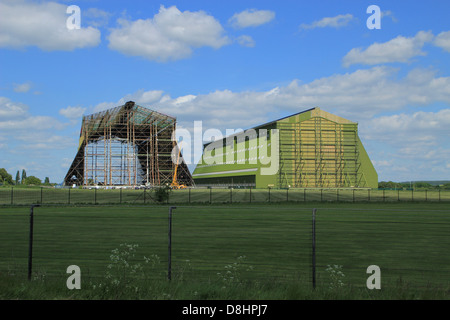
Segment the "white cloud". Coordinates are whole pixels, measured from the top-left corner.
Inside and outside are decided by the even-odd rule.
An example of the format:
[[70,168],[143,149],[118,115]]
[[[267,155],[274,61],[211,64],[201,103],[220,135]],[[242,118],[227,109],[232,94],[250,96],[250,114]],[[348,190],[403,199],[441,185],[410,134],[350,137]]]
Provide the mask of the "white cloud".
[[151,19],[131,21],[123,19],[118,19],[119,27],[112,30],[109,36],[109,48],[131,56],[139,56],[150,60],[161,61],[177,60],[189,57],[191,55],[194,48],[205,47],[211,47],[217,49],[229,43],[228,37],[224,36],[224,30],[219,22],[213,17],[202,11],[193,12],[187,11],[181,12],[174,6],[167,8],[161,6],[159,12]]
[[255,43],[254,39],[250,36],[246,35],[242,35],[237,38],[238,43],[242,46],[247,47],[254,47],[255,45]]
[[338,28],[348,25],[349,23],[355,19],[352,14],[341,14],[343,15],[338,15],[334,17],[326,17],[320,20],[314,22],[310,24],[302,24],[300,25],[300,29],[306,29],[323,28],[327,27]]
[[17,131],[26,130],[41,130],[54,129],[59,130],[64,129],[66,125],[60,122],[56,119],[52,117],[48,116],[29,116],[25,118],[12,120],[0,121],[0,130],[5,130],[12,131],[19,130]]
[[265,10],[248,9],[238,13],[234,14],[229,20],[229,22],[233,27],[238,29],[250,27],[256,27],[267,23],[271,21],[275,18],[275,14],[273,11]]
[[11,101],[8,97],[0,97],[0,130],[6,130],[1,134],[13,134],[19,131],[29,132],[31,130],[40,130],[55,129],[59,130],[65,128],[66,124],[62,123],[55,118],[48,116],[39,116],[30,115],[28,111],[29,109],[27,105],[20,103]]
[[107,25],[112,14],[97,8],[89,8],[81,11],[82,19],[82,23],[86,23],[86,24],[96,28],[98,27]]
[[[360,137],[374,146],[373,150],[383,150],[371,155],[380,176],[384,179],[400,181],[414,179],[441,179],[442,175],[446,176],[450,173],[445,166],[450,156],[449,134],[450,118],[450,109],[446,108],[438,111],[403,113],[379,117],[367,120],[359,124]],[[402,168],[404,172],[400,172],[398,168]]]
[[402,139],[398,139],[404,142],[407,138],[429,143],[435,138],[439,136],[448,140],[450,124],[450,109],[443,109],[436,112],[427,112],[421,111],[410,114],[403,113],[375,118],[368,122],[368,132],[372,132],[376,136],[382,133],[391,140],[393,136],[402,134]]
[[442,48],[443,49],[448,52],[450,52],[450,31],[445,31],[447,32],[442,32],[436,36],[435,40],[434,41],[434,45],[435,45]]
[[96,105],[91,111],[95,113],[119,106],[124,104],[128,101],[134,101],[137,105],[147,106],[154,103],[159,102],[168,98],[163,96],[163,91],[159,90],[153,90],[145,91],[141,89],[131,94],[128,94],[120,99],[116,102],[102,102]]
[[56,135],[51,134],[50,132],[44,131],[38,131],[40,132],[27,133],[23,133],[17,136],[17,140],[22,141],[24,146],[26,146],[26,151],[31,149],[36,150],[41,150],[45,149],[52,150],[59,150],[73,147],[77,141],[76,137]]
[[385,63],[400,62],[404,63],[409,61],[412,58],[416,56],[423,56],[427,54],[421,50],[425,43],[432,41],[434,35],[430,32],[420,31],[413,37],[409,38],[399,36],[385,43],[375,43],[371,45],[366,49],[359,48],[355,48],[348,52],[343,59],[343,64],[346,68],[353,64],[361,64],[372,65]]
[[86,108],[80,107],[76,107],[68,106],[67,108],[61,109],[59,110],[59,114],[60,114],[69,119],[74,120],[81,118],[83,114],[86,110]]
[[0,122],[3,121],[22,117],[26,115],[28,111],[28,107],[25,105],[21,103],[12,102],[9,98],[4,97],[0,97]]
[[384,11],[381,12],[381,17],[382,19],[386,17],[390,17],[393,22],[398,22],[397,18],[394,16],[392,11],[388,10]]
[[370,119],[384,112],[392,112],[408,106],[427,105],[440,102],[450,104],[450,77],[438,77],[434,71],[419,69],[415,69],[401,79],[396,79],[397,69],[377,66],[369,69],[363,69],[350,73],[333,75],[305,83],[295,80],[285,86],[281,86],[265,91],[248,91],[234,92],[230,90],[219,90],[208,93],[192,94],[179,97],[173,97],[161,91],[147,91],[141,90],[127,95],[116,103],[108,102],[99,103],[94,109],[95,112],[122,105],[127,101],[131,100],[145,107],[170,115],[174,116],[186,126],[197,120],[203,120],[207,126],[223,129],[228,128],[247,128],[273,119],[274,112],[287,115],[308,109],[317,106],[323,109],[354,121],[361,121]]
[[26,83],[20,84],[14,84],[14,91],[20,93],[24,93],[28,92],[31,88],[31,83],[27,82]]
[[4,1],[0,2],[0,47],[17,48],[22,48],[30,46],[36,46],[47,51],[59,50],[66,51],[71,51],[78,48],[97,46],[100,42],[100,31],[92,27],[83,28],[76,30],[69,30],[66,26],[66,21],[69,16],[66,12],[67,5],[60,4],[53,2],[33,2],[26,0],[19,0],[17,1]]

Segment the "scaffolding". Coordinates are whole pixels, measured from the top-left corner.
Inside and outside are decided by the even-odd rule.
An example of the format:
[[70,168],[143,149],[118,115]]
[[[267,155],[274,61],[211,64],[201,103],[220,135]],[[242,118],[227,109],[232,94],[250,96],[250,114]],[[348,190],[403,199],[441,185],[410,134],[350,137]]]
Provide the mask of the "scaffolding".
[[68,171],[64,180],[65,185],[114,187],[119,186],[133,187],[142,186],[163,186],[171,184],[176,171],[176,181],[189,187],[194,184],[188,168],[182,157],[179,164],[173,163],[172,152],[178,144],[172,139],[176,126],[176,119],[167,115],[136,105],[132,100],[121,106],[90,115],[83,116],[78,151]]
[[362,172],[360,163],[357,124],[338,123],[322,117],[315,117],[301,122],[278,122],[277,126],[280,133],[280,167],[278,179],[279,186],[283,188],[325,188],[348,187],[367,187],[367,182]]

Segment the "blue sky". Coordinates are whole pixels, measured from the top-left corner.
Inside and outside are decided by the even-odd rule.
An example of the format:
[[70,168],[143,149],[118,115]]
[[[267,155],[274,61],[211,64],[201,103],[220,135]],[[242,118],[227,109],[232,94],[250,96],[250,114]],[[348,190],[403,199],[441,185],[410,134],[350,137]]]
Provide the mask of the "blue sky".
[[[379,180],[405,181],[450,179],[450,26],[448,1],[220,1],[103,1],[99,0],[57,1],[0,0],[0,165],[14,176],[17,170],[27,169],[27,174],[61,183],[76,152],[82,116],[120,105],[129,100],[158,111],[177,117],[179,127],[192,129],[195,121],[202,121],[203,129],[244,129],[316,106],[359,123],[360,136],[379,174]],[[66,25],[68,5],[77,5],[81,12],[81,29],[69,30]],[[365,23],[371,15],[366,12],[369,5],[377,5],[382,12],[381,29],[369,29]]]

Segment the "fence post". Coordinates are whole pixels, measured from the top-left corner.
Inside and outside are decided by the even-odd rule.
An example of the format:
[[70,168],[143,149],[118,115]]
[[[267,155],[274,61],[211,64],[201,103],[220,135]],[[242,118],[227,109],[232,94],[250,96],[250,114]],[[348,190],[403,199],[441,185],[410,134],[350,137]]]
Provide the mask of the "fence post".
[[30,212],[30,217],[29,236],[29,246],[28,265],[28,278],[29,282],[31,280],[32,268],[32,253],[33,241],[33,237],[34,211],[34,207],[38,207],[41,205],[31,205]]
[[177,208],[175,207],[170,207],[169,210],[169,222],[168,241],[168,280],[171,280],[171,260],[172,242],[172,210]]
[[41,190],[40,195],[40,202],[42,205],[43,201],[43,187],[39,188],[41,189],[40,192]]
[[212,201],[212,187],[210,187],[210,197],[209,202],[211,205]]
[[315,235],[316,237],[315,230],[315,222],[316,210],[314,207],[312,214],[312,279],[313,289],[317,288],[316,287],[316,250]]
[[251,192],[252,188],[250,185],[249,196],[249,201],[251,204],[252,200],[252,196]]
[[268,191],[269,204],[271,202],[270,189],[271,189],[269,186]]

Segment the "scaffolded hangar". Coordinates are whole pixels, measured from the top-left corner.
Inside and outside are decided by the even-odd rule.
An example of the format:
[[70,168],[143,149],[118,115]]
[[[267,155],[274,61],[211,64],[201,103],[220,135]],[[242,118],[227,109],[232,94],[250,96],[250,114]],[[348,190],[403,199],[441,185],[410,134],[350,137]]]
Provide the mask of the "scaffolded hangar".
[[358,135],[358,124],[354,122],[332,114],[318,108],[313,108],[308,110],[249,129],[244,132],[205,145],[202,158],[193,173],[196,186],[276,188],[378,188],[378,176],[368,155]]
[[103,186],[107,187],[120,186],[132,187],[141,186],[159,186],[170,185],[173,181],[188,186],[192,185],[193,181],[187,166],[181,156],[178,164],[172,155],[172,151],[178,147],[172,137],[176,127],[176,118],[136,105],[132,100],[123,105],[87,116],[83,116],[78,151],[64,179],[64,185],[91,186]]

